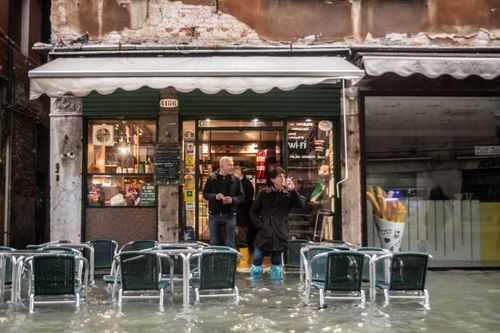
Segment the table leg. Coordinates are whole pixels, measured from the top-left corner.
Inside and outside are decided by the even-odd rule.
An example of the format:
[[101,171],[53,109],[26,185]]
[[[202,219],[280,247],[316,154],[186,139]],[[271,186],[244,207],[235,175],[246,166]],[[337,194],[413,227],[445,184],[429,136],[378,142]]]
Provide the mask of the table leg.
[[185,256],[181,254],[183,261],[183,304],[186,309],[189,305],[189,283],[190,265],[189,261],[190,259],[190,255]]
[[376,266],[375,268],[376,263],[372,260],[376,258],[373,255],[372,259],[369,264],[369,275],[370,295],[370,299],[372,302],[376,300]]

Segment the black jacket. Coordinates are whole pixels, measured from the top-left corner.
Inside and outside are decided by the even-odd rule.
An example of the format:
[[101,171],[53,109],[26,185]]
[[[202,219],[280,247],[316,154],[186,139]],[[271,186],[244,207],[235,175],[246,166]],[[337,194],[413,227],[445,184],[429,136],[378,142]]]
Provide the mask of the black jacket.
[[[230,212],[235,215],[237,211],[237,206],[244,201],[245,197],[240,179],[232,174],[230,174],[230,184],[228,192],[223,194],[232,198],[232,204],[231,202]],[[209,200],[209,212],[212,213],[215,211],[216,201],[217,203],[216,196],[219,192],[217,190],[217,178],[219,171],[211,173],[208,177],[204,187],[203,194],[204,199]]]
[[255,238],[254,246],[264,251],[284,251],[288,249],[289,230],[288,217],[289,211],[291,207],[295,207],[300,208],[304,206],[304,202],[295,190],[290,191],[284,190],[277,192],[273,191],[271,186],[259,192],[250,211],[251,218],[257,230],[256,240]]
[[252,223],[249,213],[251,206],[252,208],[254,193],[254,189],[253,185],[251,181],[244,177],[241,181],[245,196],[244,200],[237,208],[237,225],[243,227],[249,227]]

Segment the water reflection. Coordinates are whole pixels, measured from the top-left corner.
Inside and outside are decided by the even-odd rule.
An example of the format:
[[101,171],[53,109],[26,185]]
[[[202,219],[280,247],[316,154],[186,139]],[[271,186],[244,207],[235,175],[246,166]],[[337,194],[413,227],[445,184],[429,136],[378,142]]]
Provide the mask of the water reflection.
[[9,303],[0,303],[0,332],[160,332],[165,331],[177,333],[218,332],[430,332],[450,331],[457,332],[495,332],[500,321],[500,271],[431,271],[427,278],[432,310],[424,309],[423,302],[411,300],[391,300],[390,306],[384,307],[383,295],[379,293],[376,302],[368,301],[365,308],[360,307],[357,301],[328,300],[326,309],[319,309],[317,293],[313,295],[309,303],[305,298],[297,275],[287,274],[283,282],[273,283],[265,277],[259,281],[253,281],[245,275],[239,276],[238,283],[241,298],[239,306],[226,299],[203,299],[201,303],[184,310],[180,290],[172,297],[168,292],[162,312],[157,302],[147,300],[125,301],[121,309],[113,303],[101,284],[92,289],[88,301],[82,304],[79,312],[69,305],[45,305],[37,306],[33,315],[28,314],[26,303],[15,308]]

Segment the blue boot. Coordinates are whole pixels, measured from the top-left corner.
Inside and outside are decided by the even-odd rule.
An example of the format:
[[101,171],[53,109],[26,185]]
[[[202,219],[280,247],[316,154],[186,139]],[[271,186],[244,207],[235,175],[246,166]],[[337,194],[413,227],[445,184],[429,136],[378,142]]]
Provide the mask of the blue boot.
[[270,271],[270,279],[273,280],[280,280],[282,277],[281,273],[281,269],[280,265],[272,265]]
[[263,269],[261,265],[257,266],[252,264],[252,265],[250,269],[250,276],[254,278],[262,278],[263,274]]

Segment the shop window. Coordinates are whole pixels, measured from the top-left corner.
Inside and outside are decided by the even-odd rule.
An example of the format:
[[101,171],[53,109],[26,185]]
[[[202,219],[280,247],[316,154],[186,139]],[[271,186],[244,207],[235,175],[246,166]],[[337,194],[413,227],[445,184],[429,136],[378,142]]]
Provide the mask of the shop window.
[[156,141],[156,120],[88,120],[87,153],[87,206],[92,207],[123,206],[136,207],[156,207],[156,191],[154,183],[154,148]]
[[[432,264],[436,266],[487,266],[500,264],[500,250],[497,240],[490,236],[500,234],[500,226],[494,222],[500,214],[500,98],[496,97],[418,97],[370,96],[365,98],[366,136],[366,189],[375,195],[374,200],[367,200],[367,242],[369,246],[383,246],[384,238],[377,233],[376,223],[377,207],[373,204],[378,201],[378,207],[385,207],[385,220],[404,223],[404,230],[399,245],[401,250],[430,252],[434,257]],[[394,208],[404,206],[404,214],[398,217]]]
[[[291,232],[297,238],[313,238],[316,214],[321,209],[327,209],[332,210],[333,206],[332,198],[334,194],[334,154],[333,123],[329,120],[306,120],[288,121],[287,131],[288,145],[287,149],[288,161],[288,176],[293,178],[298,192],[302,197],[306,204],[304,208],[300,209],[293,208],[290,213],[289,220]],[[333,235],[333,230],[326,230],[326,238],[330,239],[339,235]]]

